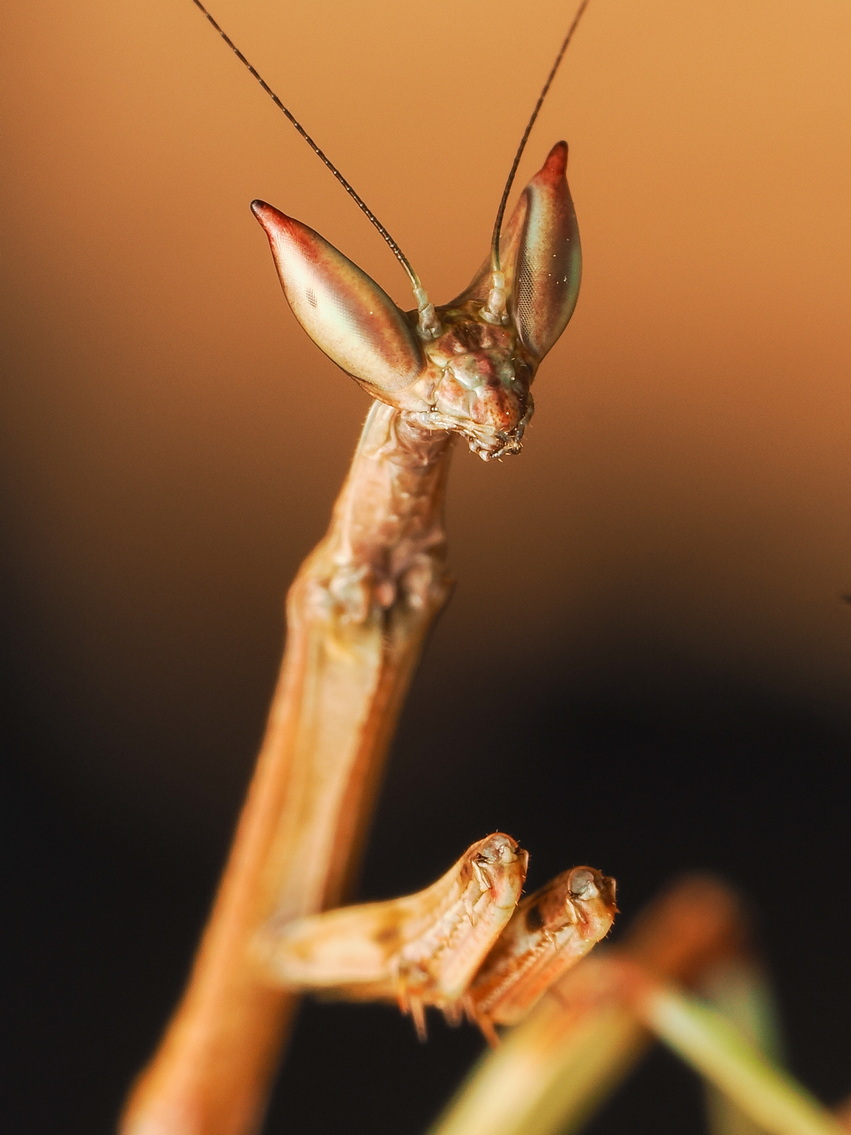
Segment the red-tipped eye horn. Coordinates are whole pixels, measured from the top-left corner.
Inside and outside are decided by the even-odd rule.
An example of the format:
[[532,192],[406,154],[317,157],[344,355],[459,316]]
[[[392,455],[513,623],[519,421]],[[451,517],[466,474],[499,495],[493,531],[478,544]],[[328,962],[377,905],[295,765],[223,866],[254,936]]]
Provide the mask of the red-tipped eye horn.
[[529,351],[540,360],[555,343],[568,323],[576,304],[581,274],[581,254],[576,216],[566,180],[567,144],[559,141],[551,150],[543,167],[527,185],[517,210],[524,210],[521,230],[508,251],[506,276],[513,277],[508,306],[522,341]]
[[344,370],[374,393],[392,394],[409,386],[419,377],[425,365],[424,353],[414,329],[390,297],[365,273],[315,231],[261,201],[253,201],[251,208],[267,234],[284,293],[297,319],[319,348]]

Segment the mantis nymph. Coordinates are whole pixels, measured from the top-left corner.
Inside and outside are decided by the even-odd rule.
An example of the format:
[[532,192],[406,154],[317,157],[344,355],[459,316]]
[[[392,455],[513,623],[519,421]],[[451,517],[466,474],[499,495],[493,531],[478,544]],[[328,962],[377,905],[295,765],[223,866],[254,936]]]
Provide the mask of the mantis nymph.
[[[503,997],[476,996],[475,973],[487,974],[487,955],[506,925],[523,959],[539,954],[509,923],[525,873],[525,855],[507,835],[474,846],[422,904],[422,895],[394,901],[380,913],[317,912],[338,906],[366,825],[383,756],[427,632],[448,595],[442,510],[449,458],[457,436],[485,461],[519,452],[533,408],[530,386],[540,362],[562,333],[577,303],[581,261],[575,213],[566,181],[567,145],[558,141],[527,186],[503,230],[503,214],[526,140],[587,2],[582,3],[553,65],[515,156],[497,213],[489,255],[468,286],[447,304],[434,305],[396,242],[209,13],[193,1],[379,231],[410,278],[415,306],[405,312],[366,274],[310,227],[257,200],[251,206],[268,237],[283,288],[295,315],[318,346],[375,399],[327,533],[302,568],[287,596],[287,647],[256,770],[218,895],[184,996],[158,1051],[134,1089],[121,1129],[127,1134],[244,1135],[257,1130],[295,1001],[291,986],[338,985],[348,992],[355,986],[345,942],[370,954],[375,922],[387,921],[394,948],[372,953],[372,991],[398,998],[422,1031],[423,1005],[436,1004],[454,1019],[464,1010],[488,1032],[503,1019]],[[613,889],[598,873],[586,868],[581,890],[566,895],[579,922],[592,887],[604,910],[595,927],[605,934],[613,912]],[[280,952],[284,989],[272,986],[276,948],[269,927],[300,940],[307,976],[287,972]],[[548,944],[568,916],[567,908],[538,928]],[[342,963],[338,973],[322,960],[328,950]]]

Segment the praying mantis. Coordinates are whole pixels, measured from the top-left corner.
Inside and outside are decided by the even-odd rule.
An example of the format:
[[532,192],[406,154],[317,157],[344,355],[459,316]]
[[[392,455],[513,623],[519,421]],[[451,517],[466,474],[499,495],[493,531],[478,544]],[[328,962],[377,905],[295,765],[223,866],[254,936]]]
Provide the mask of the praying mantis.
[[425,635],[448,594],[442,511],[449,457],[457,437],[486,462],[519,452],[534,407],[530,386],[539,364],[564,331],[577,301],[581,264],[576,218],[566,179],[567,145],[556,142],[503,227],[508,196],[530,131],[588,1],[577,10],[524,132],[499,203],[488,257],[468,286],[447,304],[434,305],[398,244],[199,0],[193,2],[381,234],[409,277],[416,307],[404,312],[375,281],[313,229],[259,200],[251,206],[270,243],[281,284],[294,314],[315,343],[375,400],[325,538],[306,561],[288,595],[288,645],[256,771],[224,877],[186,992],[157,1053],[134,1089],[121,1127],[125,1135],[183,1132],[243,1135],[258,1128],[268,1085],[299,990],[330,989],[345,997],[395,999],[425,1036],[425,1006],[436,1005],[453,1024],[466,1014],[495,1043],[495,1024],[517,1022],[560,975],[608,933],[615,911],[615,882],[589,866],[568,871],[518,905],[528,857],[511,836],[497,832],[472,845],[435,885],[407,898],[335,910],[367,817],[381,761]]
[[[588,794],[562,834],[553,803],[521,823],[510,808],[487,805],[467,820],[457,795],[446,818],[432,811],[440,761],[426,764],[448,732],[465,791],[484,775],[485,748],[455,736],[457,723],[478,719],[484,685],[496,690],[510,656],[527,672],[518,688],[528,711],[546,712],[549,698],[570,744],[569,691],[589,640],[630,644],[636,625],[653,626],[652,648],[673,622],[698,653],[701,619],[709,637],[723,633],[707,595],[714,587],[719,529],[744,511],[751,564],[762,560],[757,511],[776,475],[776,502],[786,521],[772,527],[769,550],[777,564],[776,580],[795,560],[792,530],[806,508],[807,484],[822,501],[821,528],[844,515],[837,491],[848,415],[838,412],[835,395],[847,389],[840,371],[829,384],[846,310],[829,267],[843,257],[841,202],[848,199],[832,175],[842,164],[843,71],[829,70],[847,40],[832,24],[842,16],[838,7],[735,5],[731,20],[700,6],[608,4],[592,8],[550,103],[552,129],[541,120],[527,160],[542,162],[547,146],[564,132],[588,265],[576,316],[535,382],[536,416],[520,459],[494,469],[456,449],[452,561],[461,583],[441,628],[395,766],[362,888],[368,896],[398,894],[426,885],[465,847],[496,826],[514,834],[533,852],[529,889],[567,863],[588,860],[620,876],[625,867],[613,840],[604,854],[583,851],[581,823],[637,849],[654,843],[648,822],[661,821],[651,870],[636,863],[624,891],[676,867],[684,856],[665,857],[667,795],[633,822],[643,830],[629,835],[629,806],[621,786],[609,771],[605,814]],[[133,833],[124,820],[128,800],[149,814],[145,843],[155,850],[167,838],[155,801],[142,792],[143,755],[155,778],[155,761],[179,775],[178,748],[197,764],[170,822],[194,844],[186,859],[202,856],[211,798],[233,811],[254,734],[234,743],[227,725],[193,698],[190,672],[207,679],[206,664],[219,668],[215,702],[245,689],[260,703],[279,635],[279,591],[295,570],[290,560],[322,534],[300,519],[312,515],[319,524],[331,499],[368,398],[317,355],[317,371],[308,371],[306,353],[314,348],[287,319],[264,238],[246,204],[258,195],[317,228],[389,289],[404,308],[403,280],[392,290],[394,265],[385,274],[356,241],[343,233],[332,205],[338,191],[293,135],[291,160],[271,139],[265,149],[254,139],[256,91],[189,6],[12,5],[6,77],[9,133],[15,122],[17,167],[24,176],[20,207],[7,215],[15,238],[8,265],[14,284],[11,320],[32,311],[44,374],[35,382],[28,367],[20,375],[31,412],[6,422],[20,428],[20,452],[32,454],[18,481],[42,511],[32,529],[33,568],[22,556],[22,570],[43,591],[64,600],[76,576],[91,583],[58,623],[50,606],[46,618],[64,635],[59,648],[77,672],[91,628],[114,625],[114,640],[101,639],[105,667],[117,678],[138,625],[163,628],[151,647],[151,669],[162,672],[184,719],[171,725],[170,704],[142,697],[160,734],[141,733],[137,767],[105,740],[103,766],[116,771],[94,799],[108,799],[116,830]],[[330,53],[352,42],[352,5],[343,32],[319,14],[317,45],[303,27],[290,39],[290,18],[303,5],[222,4],[226,24],[264,69],[278,63],[276,81],[409,250],[435,301],[455,293],[485,254],[487,232],[527,96],[537,88],[563,16],[551,6],[499,5],[499,21],[486,20],[486,38],[464,49],[472,73],[459,77],[457,38],[449,76],[430,83],[429,61],[435,57],[434,36],[420,26],[409,79],[381,44],[357,49],[374,77],[362,91]],[[177,926],[133,900],[154,940],[176,941],[174,962],[165,965],[143,939],[125,955],[121,932],[104,924],[100,937],[119,949],[126,967],[128,990],[146,1005],[175,994],[175,983],[191,953]],[[417,1068],[435,1066],[444,1045],[463,1047],[478,1043],[473,1028],[446,1033],[428,1010],[431,1037],[427,1050],[413,1043],[411,1022],[390,1009],[308,1008],[308,1029],[375,1023]],[[212,611],[196,634],[198,661],[186,653],[196,626],[174,621],[162,598],[173,581],[178,599],[208,595],[210,608],[225,611],[213,553],[229,548],[245,562],[233,572],[226,556],[242,653],[217,639]],[[840,1017],[827,955],[817,952],[805,974],[790,943],[784,984],[800,1007],[819,982],[825,1000],[825,1019],[796,1041],[821,1066],[830,1060],[831,1025]],[[66,727],[51,684],[38,692],[54,705],[42,722],[58,721],[68,752],[48,739],[42,748],[70,771],[76,755],[94,763],[98,747]],[[157,1006],[138,1026],[118,1076],[123,1083],[152,1044],[166,1010]],[[436,161],[425,133],[436,125],[448,131],[454,112],[464,116],[464,153]],[[286,1095],[304,1066],[307,1039],[301,1045],[283,1100],[297,1114],[329,1073],[319,1049],[301,1098]],[[538,791],[544,778],[550,784],[571,765],[560,749],[528,771],[521,765],[518,795]],[[501,621],[484,617],[504,595],[505,571],[487,578],[488,557],[500,543],[524,602],[503,605]],[[780,587],[774,653],[795,652],[796,597]],[[753,659],[754,626],[764,618],[765,598],[741,597],[740,641]],[[821,899],[824,944],[836,956],[845,945],[838,926],[841,905]],[[438,835],[406,863],[407,841],[423,835],[410,821],[437,816]],[[352,1086],[362,1108],[390,1093],[380,1072]],[[405,6],[385,5],[386,38],[406,51],[397,24],[411,18]],[[348,133],[351,118],[380,151],[359,164]],[[690,533],[704,524],[707,536],[684,564],[684,540],[673,534],[684,515]],[[786,282],[783,209],[802,236]],[[94,536],[74,500],[91,502],[106,566],[98,576]],[[164,553],[154,556],[144,533],[150,516],[165,518]],[[290,85],[292,55],[317,61],[304,90]],[[322,86],[341,106],[339,133],[335,119],[315,119]],[[813,325],[808,365],[779,367]],[[83,1040],[86,1022],[58,1004],[45,1012],[50,1033],[57,1012]],[[386,255],[360,217],[339,197],[340,222],[351,213],[377,258]],[[200,564],[190,586],[183,571],[194,521]],[[501,98],[483,114],[476,87],[487,73]],[[472,660],[481,659],[477,683],[464,705],[456,694]],[[805,838],[776,819],[777,843],[805,852]],[[110,1069],[80,1067],[78,1092],[98,1079],[106,1093]],[[588,637],[574,636],[571,610],[595,611]],[[546,832],[573,843],[570,859],[548,852]],[[800,438],[801,445],[780,446],[784,397],[794,419],[784,436]],[[526,656],[517,629],[525,623],[533,636],[536,666]],[[51,204],[50,224],[33,225],[34,200]],[[527,571],[523,551],[545,529],[550,553],[534,548]],[[769,878],[760,861],[742,858],[752,896],[756,871]],[[109,593],[120,577],[129,583],[125,612]],[[800,650],[801,672],[817,673],[818,651]],[[132,997],[122,1010],[121,1035],[133,1035]],[[398,102],[416,129],[407,134],[391,115]],[[49,451],[56,452],[58,492],[49,495]],[[684,486],[674,502],[660,500],[653,487]],[[808,424],[815,450],[811,481],[806,478]],[[731,862],[727,830],[719,830],[720,861]],[[215,83],[234,73],[228,98],[216,98]],[[144,690],[144,674],[124,671],[134,693]],[[57,1084],[55,1107],[78,1113]],[[693,497],[702,469],[711,467],[706,492]],[[432,203],[409,199],[422,186],[435,190]],[[581,518],[569,503],[577,488],[584,490]],[[57,973],[64,972],[65,942],[56,941]],[[30,43],[20,43],[18,32],[25,19],[32,24]],[[445,708],[430,695],[454,684]],[[301,422],[297,433],[288,412],[296,396]],[[776,873],[775,896],[785,898],[788,880]],[[242,286],[253,268],[261,297]],[[423,808],[411,783],[422,768]],[[767,296],[761,324],[751,297]],[[124,518],[134,518],[133,534],[124,549]],[[649,486],[641,461],[659,464]],[[193,194],[198,213],[186,218],[187,190]],[[96,1024],[104,1051],[119,1049]],[[813,849],[820,864],[830,864],[824,844]],[[783,501],[784,470],[796,490]],[[839,1098],[827,1080],[819,1087],[825,1098]],[[42,329],[49,312],[57,346]],[[215,123],[192,125],[203,108]],[[26,139],[36,158],[21,166]],[[129,323],[149,306],[149,324]],[[381,197],[382,182],[391,186],[390,209]],[[249,523],[262,533],[262,559]],[[260,711],[252,706],[248,731],[254,730]],[[314,212],[301,192],[318,193]],[[715,863],[711,841],[700,862]],[[807,525],[804,542],[814,544],[818,535]],[[124,718],[116,732],[133,741]],[[234,219],[230,243],[221,221]],[[86,711],[71,683],[76,712]],[[229,356],[225,333],[231,328],[234,352]],[[259,344],[275,358],[259,362]],[[220,520],[243,515],[245,527]],[[116,449],[97,442],[97,427]],[[396,1130],[416,1130],[415,1123],[396,1123]],[[426,732],[426,713],[434,717],[434,732]],[[711,510],[685,507],[713,500]],[[72,547],[62,533],[80,533]]]

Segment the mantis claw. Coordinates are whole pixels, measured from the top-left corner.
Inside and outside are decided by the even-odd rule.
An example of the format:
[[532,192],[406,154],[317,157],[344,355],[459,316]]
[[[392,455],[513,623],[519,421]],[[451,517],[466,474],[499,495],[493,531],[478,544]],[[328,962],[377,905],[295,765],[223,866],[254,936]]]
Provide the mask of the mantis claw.
[[413,1021],[418,1039],[421,1043],[427,1041],[427,1029],[423,1001],[418,998],[411,998],[409,1002],[409,1011]]

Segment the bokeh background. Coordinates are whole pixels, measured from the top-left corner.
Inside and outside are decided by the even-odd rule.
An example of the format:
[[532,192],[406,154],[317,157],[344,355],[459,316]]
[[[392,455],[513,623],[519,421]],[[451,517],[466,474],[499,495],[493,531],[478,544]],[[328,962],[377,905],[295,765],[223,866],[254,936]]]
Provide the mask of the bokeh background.
[[[359,893],[374,898],[425,886],[472,840],[500,827],[532,850],[531,886],[570,864],[587,861],[619,877],[623,924],[678,872],[707,867],[737,882],[749,897],[779,993],[793,1069],[829,1103],[851,1091],[848,707],[851,619],[849,263],[851,259],[851,10],[843,0],[594,1],[533,137],[520,176],[531,176],[553,141],[566,136],[587,266],[575,320],[538,375],[536,416],[523,456],[490,466],[457,452],[448,515],[457,592],[431,643],[395,746]],[[323,528],[366,409],[364,395],[313,348],[287,311],[248,201],[261,196],[320,230],[409,307],[404,277],[374,233],[187,0],[138,4],[11,0],[3,17],[3,576],[5,739],[2,800],[11,1039],[7,1131],[108,1132],[129,1079],[150,1050],[184,978],[252,763],[281,647],[283,589]],[[427,5],[216,0],[216,14],[397,237],[438,302],[458,292],[481,261],[512,150],[570,16],[570,5],[435,0]],[[301,1133],[423,1131],[480,1046],[471,1030],[436,1029],[425,1048],[388,1008],[307,1006],[268,1131],[283,1130],[287,1110]],[[697,1080],[660,1054],[597,1121],[594,1132],[700,1124]]]

